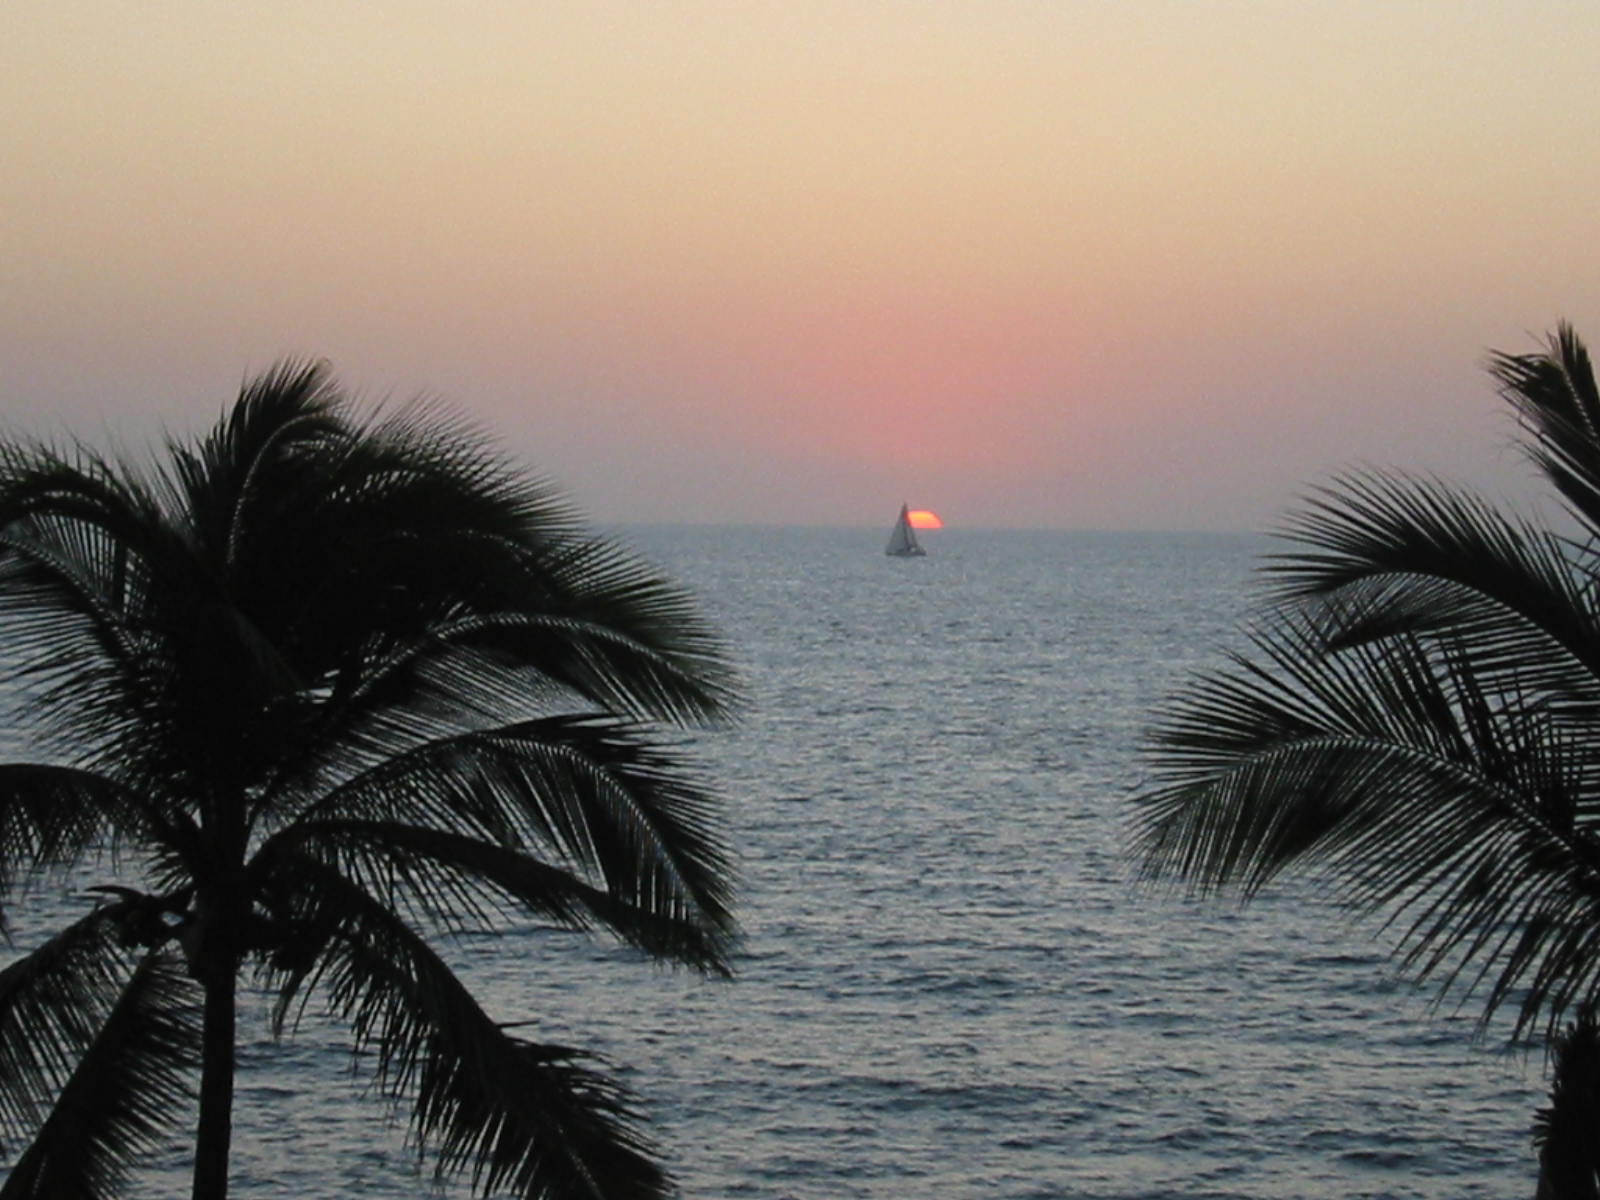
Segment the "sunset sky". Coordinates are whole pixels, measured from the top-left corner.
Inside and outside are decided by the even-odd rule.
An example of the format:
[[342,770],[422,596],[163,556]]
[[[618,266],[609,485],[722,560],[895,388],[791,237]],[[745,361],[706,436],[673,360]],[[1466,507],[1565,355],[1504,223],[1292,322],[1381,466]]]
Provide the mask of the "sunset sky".
[[247,375],[286,355],[323,357],[364,397],[438,395],[468,411],[599,520],[888,525],[904,500],[960,527],[1259,529],[1273,525],[1306,485],[1356,463],[1394,464],[1514,492],[1528,476],[1481,365],[1487,349],[1527,349],[1562,316],[1600,346],[1600,5],[1591,0],[1311,2],[996,0],[627,0],[473,2],[15,0],[0,7],[0,408],[6,431],[128,443],[211,421]]

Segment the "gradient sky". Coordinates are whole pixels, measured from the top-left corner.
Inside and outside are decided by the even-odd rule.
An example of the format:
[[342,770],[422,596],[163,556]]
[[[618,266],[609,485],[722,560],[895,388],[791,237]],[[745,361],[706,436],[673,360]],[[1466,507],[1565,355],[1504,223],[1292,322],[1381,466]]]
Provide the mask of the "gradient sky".
[[125,441],[209,423],[248,374],[286,355],[324,357],[364,397],[439,395],[470,413],[600,520],[888,525],[902,500],[937,510],[951,527],[1258,529],[1273,525],[1307,485],[1353,463],[1396,464],[1519,495],[1528,475],[1481,365],[1487,349],[1527,350],[1563,316],[1600,346],[1600,5],[1591,0],[1308,2],[981,0],[294,2],[13,0],[0,7],[0,415],[7,431]]

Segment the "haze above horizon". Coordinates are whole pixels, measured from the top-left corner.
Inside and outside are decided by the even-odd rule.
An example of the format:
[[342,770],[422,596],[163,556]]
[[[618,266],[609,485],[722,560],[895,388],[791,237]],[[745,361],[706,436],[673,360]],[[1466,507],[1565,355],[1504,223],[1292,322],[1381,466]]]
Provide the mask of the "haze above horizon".
[[1600,8],[1585,0],[1354,4],[898,0],[481,3],[463,7],[300,0],[271,6],[72,0],[0,11],[0,335],[7,433],[124,442],[209,425],[246,376],[285,356],[327,358],[351,390],[369,397],[439,396],[474,417],[601,523],[887,525],[906,496],[962,527],[1261,530],[1330,473],[1363,463],[1426,471],[1522,498],[1530,476],[1482,365],[1487,350],[1529,350],[1562,317],[1600,346],[1600,300],[1591,246],[1600,176],[1600,107],[1592,99]]

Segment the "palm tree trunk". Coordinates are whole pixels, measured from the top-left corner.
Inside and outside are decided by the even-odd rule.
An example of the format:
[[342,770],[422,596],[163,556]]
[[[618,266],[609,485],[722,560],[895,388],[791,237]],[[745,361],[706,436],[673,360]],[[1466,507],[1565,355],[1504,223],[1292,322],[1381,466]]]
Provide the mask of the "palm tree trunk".
[[202,1066],[192,1200],[226,1200],[227,1192],[235,1066],[235,1040],[237,968],[230,962],[208,972],[204,982],[205,993],[202,1042]]
[[1540,1170],[1535,1200],[1597,1200],[1600,1196],[1600,1029],[1593,1012],[1587,1011],[1555,1041],[1553,1051],[1553,1075],[1550,1107],[1540,1110],[1535,1119],[1535,1142],[1539,1151]]

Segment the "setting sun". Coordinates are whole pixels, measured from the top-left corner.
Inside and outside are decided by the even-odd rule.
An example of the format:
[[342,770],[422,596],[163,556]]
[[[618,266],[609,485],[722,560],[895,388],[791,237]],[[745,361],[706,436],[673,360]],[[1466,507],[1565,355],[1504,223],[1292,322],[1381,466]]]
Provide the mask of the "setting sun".
[[907,514],[908,523],[915,529],[935,529],[942,528],[943,522],[934,512],[927,510],[910,510]]

